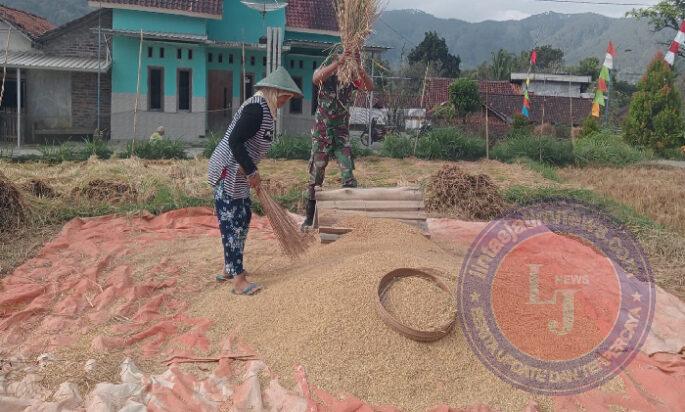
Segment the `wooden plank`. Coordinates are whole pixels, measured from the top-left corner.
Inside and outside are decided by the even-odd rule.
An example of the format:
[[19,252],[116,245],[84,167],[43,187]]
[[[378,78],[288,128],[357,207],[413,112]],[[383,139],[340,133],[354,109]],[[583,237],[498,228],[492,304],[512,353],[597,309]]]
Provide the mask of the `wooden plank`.
[[402,220],[426,220],[427,216],[425,212],[419,211],[409,211],[405,212],[399,211],[359,211],[339,210],[327,210],[327,212],[332,211],[339,215],[350,216],[356,215],[359,216],[364,216],[372,218],[380,218]]
[[425,203],[421,200],[398,201],[376,200],[371,201],[367,200],[337,200],[333,201],[317,201],[317,207],[321,209],[359,210],[374,211],[400,211],[425,210]]
[[353,231],[353,229],[349,228],[340,228],[324,226],[319,228],[319,233],[338,235],[341,235],[349,233]]
[[402,187],[400,188],[382,188],[360,189],[353,189],[349,188],[330,191],[316,191],[316,201],[370,200],[388,200],[411,201],[419,201],[423,200],[423,192],[418,188],[410,188]]
[[332,234],[320,233],[321,243],[325,244],[332,243],[338,240],[341,237],[338,235]]

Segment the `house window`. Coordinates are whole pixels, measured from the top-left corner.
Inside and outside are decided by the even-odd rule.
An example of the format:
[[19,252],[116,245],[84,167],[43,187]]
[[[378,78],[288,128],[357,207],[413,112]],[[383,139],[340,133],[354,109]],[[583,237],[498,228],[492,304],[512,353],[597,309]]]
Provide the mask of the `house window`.
[[221,52],[218,56],[218,63],[223,63],[223,55]]
[[318,103],[319,89],[318,85],[313,85],[312,94],[311,105],[311,114],[312,116],[316,114],[318,107]]
[[318,62],[314,61],[312,63],[312,70],[316,70],[317,68],[317,63]]
[[165,48],[162,47],[158,50],[160,50],[160,58],[164,58],[165,56]]
[[163,102],[164,98],[163,87],[163,69],[161,68],[150,67],[148,70],[148,111],[163,111]]
[[191,111],[192,91],[192,71],[189,69],[179,69],[178,74],[178,93],[178,111]]
[[[302,114],[303,110],[303,99],[301,98],[296,98],[298,99],[293,98],[290,102],[290,113],[293,114]],[[294,82],[297,84],[300,89],[302,89],[303,79],[300,77],[293,77]]]
[[299,63],[299,68],[302,69],[303,69],[304,65],[304,64],[303,60],[300,60]]
[[254,66],[255,64],[255,58],[256,57],[252,56],[250,58],[250,65]]
[[148,58],[152,58],[153,56],[153,47],[148,47]]
[[181,60],[182,58],[182,49],[178,48],[180,49],[177,49],[177,59]]
[[213,62],[213,53],[208,53],[208,62],[211,63]]
[[229,54],[229,64],[233,64],[234,62],[234,58],[233,54]]
[[265,57],[263,57],[263,66],[266,66],[267,64],[267,58]]
[[293,69],[294,69],[295,65],[295,61],[294,60],[290,60],[290,68]]
[[190,49],[188,51],[188,60],[192,60],[193,58],[193,51],[194,50]]

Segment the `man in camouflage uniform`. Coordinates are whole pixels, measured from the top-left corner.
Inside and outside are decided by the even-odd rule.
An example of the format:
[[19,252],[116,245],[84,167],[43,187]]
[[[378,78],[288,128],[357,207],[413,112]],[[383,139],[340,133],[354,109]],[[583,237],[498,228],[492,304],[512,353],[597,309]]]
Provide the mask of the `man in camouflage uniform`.
[[[312,152],[309,164],[309,171],[310,177],[307,192],[307,215],[302,228],[312,227],[316,204],[315,197],[315,187],[323,185],[324,181],[326,168],[332,156],[336,159],[340,168],[343,187],[357,187],[357,182],[353,175],[354,165],[349,135],[350,107],[354,100],[355,90],[371,91],[374,87],[373,81],[364,70],[359,55],[353,57],[347,54],[339,54],[335,53],[328,57],[314,74],[313,83],[319,88],[318,105],[315,116],[316,123],[312,131]],[[348,85],[344,85],[338,80],[337,73],[338,68],[343,61],[354,57],[360,68],[360,78]]]

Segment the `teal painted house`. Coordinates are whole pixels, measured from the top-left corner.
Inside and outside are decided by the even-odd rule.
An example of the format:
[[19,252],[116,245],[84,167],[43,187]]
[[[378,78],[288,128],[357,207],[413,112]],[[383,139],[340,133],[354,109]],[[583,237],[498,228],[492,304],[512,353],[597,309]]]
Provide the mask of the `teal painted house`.
[[[112,27],[107,31],[111,42],[112,67],[111,135],[113,139],[129,139],[133,137],[146,138],[159,126],[165,126],[167,136],[192,141],[212,133],[223,133],[233,114],[243,100],[254,92],[254,84],[263,78],[272,67],[283,64],[302,87],[305,97],[289,104],[283,111],[281,124],[284,133],[295,134],[307,133],[312,125],[316,96],[311,79],[314,72],[339,38],[333,0],[290,0],[286,8],[264,14],[249,8],[237,0],[105,0],[89,2],[90,7],[112,9]],[[134,120],[136,101],[138,110]]]

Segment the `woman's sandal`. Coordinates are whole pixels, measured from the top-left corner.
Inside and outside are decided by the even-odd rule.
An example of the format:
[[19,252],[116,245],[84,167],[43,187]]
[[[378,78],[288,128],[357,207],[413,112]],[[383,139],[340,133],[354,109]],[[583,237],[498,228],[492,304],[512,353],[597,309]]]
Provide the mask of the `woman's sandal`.
[[250,283],[243,291],[239,293],[234,289],[232,291],[233,294],[241,296],[252,296],[262,290],[262,286],[259,285],[254,283]]
[[233,277],[228,277],[228,276],[224,274],[220,274],[216,276],[216,281],[221,282],[226,282],[233,279],[231,278]]

